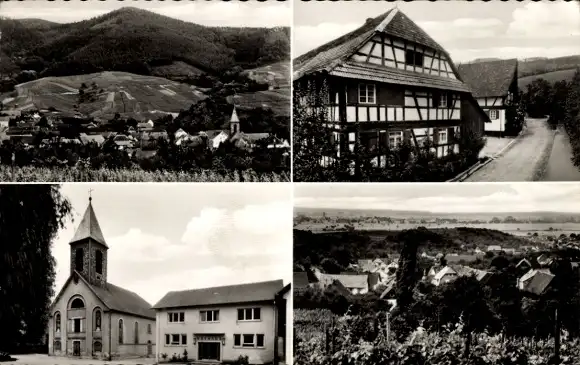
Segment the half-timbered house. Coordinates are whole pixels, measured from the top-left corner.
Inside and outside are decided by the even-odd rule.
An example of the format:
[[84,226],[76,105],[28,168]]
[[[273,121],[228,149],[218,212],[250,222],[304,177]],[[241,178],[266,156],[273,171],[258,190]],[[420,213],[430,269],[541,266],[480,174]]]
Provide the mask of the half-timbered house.
[[[471,95],[469,88],[461,79],[448,53],[435,41],[400,10],[395,8],[375,18],[367,19],[366,23],[357,29],[315,49],[295,59],[293,77],[296,89],[322,80],[329,95],[323,102],[328,122],[322,124],[332,129],[331,143],[336,147],[336,156],[323,156],[322,164],[332,163],[344,150],[356,151],[355,146],[358,142],[369,153],[375,166],[387,167],[387,150],[400,146],[405,140],[419,152],[429,139],[431,150],[439,157],[446,156],[450,151],[459,152],[459,135],[465,130],[470,130],[478,134],[482,133],[486,117]],[[307,108],[320,108],[321,101],[312,106],[308,97],[293,102],[303,104]]]
[[462,64],[458,65],[458,70],[463,81],[467,83],[481,108],[488,114],[490,120],[485,123],[484,128],[485,132],[489,134],[503,134],[506,130],[506,108],[518,101],[519,92],[518,85],[518,63],[517,59],[510,59],[508,60],[502,60],[484,61]]

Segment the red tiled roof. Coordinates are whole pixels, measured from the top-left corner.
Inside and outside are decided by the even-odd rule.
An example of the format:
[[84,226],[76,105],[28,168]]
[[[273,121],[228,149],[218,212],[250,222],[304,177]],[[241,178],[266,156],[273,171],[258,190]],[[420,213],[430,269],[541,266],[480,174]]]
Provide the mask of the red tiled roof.
[[517,59],[509,59],[507,60],[497,60],[481,62],[477,62],[458,65],[458,70],[464,82],[468,84],[472,91],[474,97],[485,97],[504,96],[508,94],[509,88],[512,82],[517,75]]
[[282,279],[273,281],[261,282],[256,283],[235,285],[207,288],[179,291],[173,291],[166,294],[153,308],[158,309],[182,307],[190,307],[210,305],[217,305],[267,301],[273,301],[277,293],[284,288]]

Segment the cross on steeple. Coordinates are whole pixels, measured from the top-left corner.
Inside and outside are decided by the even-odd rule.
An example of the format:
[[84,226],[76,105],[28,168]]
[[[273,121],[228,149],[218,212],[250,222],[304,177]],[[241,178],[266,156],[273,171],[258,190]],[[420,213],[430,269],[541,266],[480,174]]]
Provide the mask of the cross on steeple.
[[90,187],[88,191],[89,193],[89,202],[92,201],[92,194],[91,194],[93,190],[94,189],[90,189]]

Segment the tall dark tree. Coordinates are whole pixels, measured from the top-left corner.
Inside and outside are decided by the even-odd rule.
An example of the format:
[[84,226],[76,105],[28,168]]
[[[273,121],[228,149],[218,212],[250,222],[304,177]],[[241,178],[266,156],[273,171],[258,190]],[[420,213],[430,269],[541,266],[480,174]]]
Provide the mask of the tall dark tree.
[[0,332],[0,351],[12,352],[22,350],[27,346],[41,344],[45,333],[47,321],[47,310],[54,292],[55,262],[51,252],[52,241],[70,213],[70,204],[61,194],[59,185],[0,185],[0,321],[2,330]]

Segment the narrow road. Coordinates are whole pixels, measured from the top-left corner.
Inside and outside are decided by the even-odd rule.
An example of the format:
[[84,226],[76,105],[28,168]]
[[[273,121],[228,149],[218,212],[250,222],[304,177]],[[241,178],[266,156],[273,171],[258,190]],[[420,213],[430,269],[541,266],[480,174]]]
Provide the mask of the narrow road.
[[554,133],[548,127],[546,123],[546,119],[527,119],[527,127],[511,146],[511,147],[485,166],[463,181],[470,182],[505,182],[532,181],[543,156],[551,146]]
[[568,136],[565,130],[560,127],[556,135],[552,150],[550,155],[545,173],[541,181],[580,181],[580,168],[575,166],[572,162],[571,158],[572,156],[572,150]]

